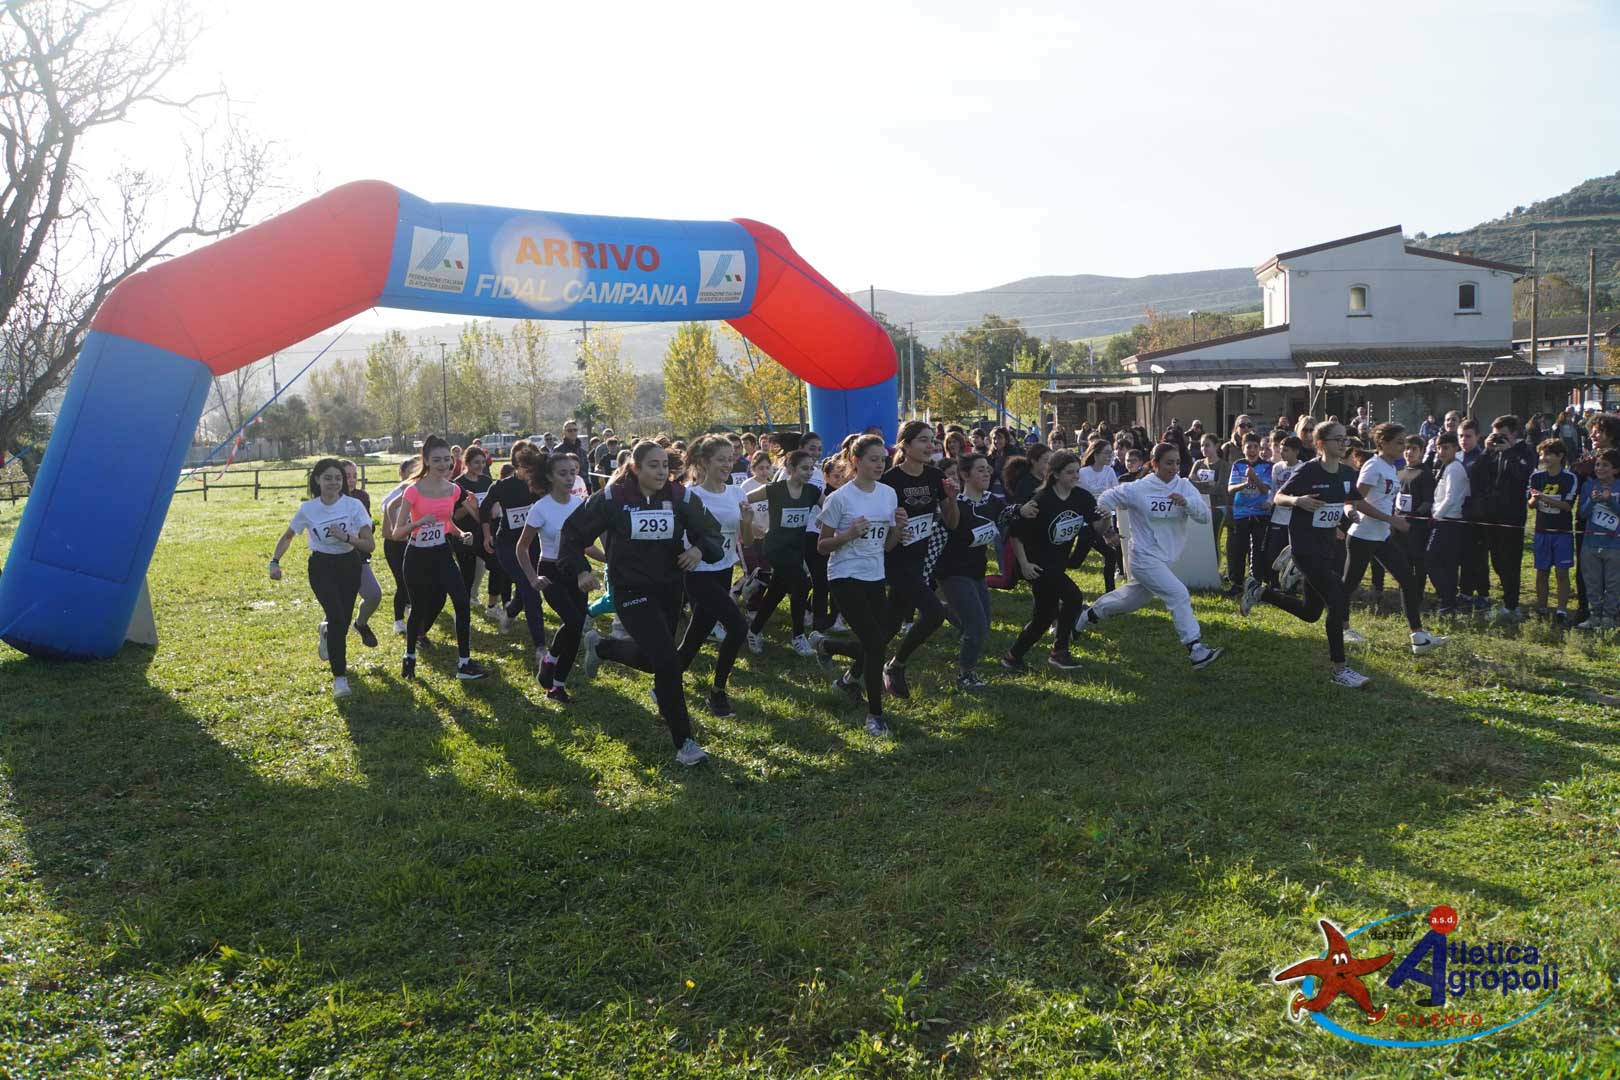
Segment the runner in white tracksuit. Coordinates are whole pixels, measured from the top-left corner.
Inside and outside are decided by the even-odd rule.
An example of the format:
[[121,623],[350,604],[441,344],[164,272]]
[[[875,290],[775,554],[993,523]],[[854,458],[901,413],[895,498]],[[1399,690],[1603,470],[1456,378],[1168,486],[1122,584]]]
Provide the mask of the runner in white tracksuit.
[[1153,470],[1139,480],[1109,489],[1097,498],[1098,509],[1124,515],[1129,532],[1131,581],[1107,594],[1082,611],[1076,621],[1076,633],[1092,628],[1104,619],[1140,609],[1157,597],[1170,611],[1174,627],[1195,668],[1202,668],[1214,662],[1224,650],[1204,645],[1186,586],[1175,576],[1172,567],[1184,547],[1188,520],[1207,525],[1210,519],[1210,508],[1191,482],[1179,475],[1179,452],[1175,444],[1161,443],[1152,450]]

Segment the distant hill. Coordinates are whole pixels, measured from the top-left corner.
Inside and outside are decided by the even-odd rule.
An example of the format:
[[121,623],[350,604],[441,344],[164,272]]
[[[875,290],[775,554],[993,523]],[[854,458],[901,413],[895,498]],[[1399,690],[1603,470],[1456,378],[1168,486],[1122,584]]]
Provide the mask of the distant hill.
[[1620,285],[1620,171],[1613,175],[1585,181],[1565,193],[1525,206],[1515,207],[1504,216],[1463,231],[1415,237],[1414,244],[1439,251],[1468,253],[1484,258],[1526,265],[1530,262],[1530,231],[1536,231],[1538,268],[1543,276],[1554,271],[1584,286],[1586,280],[1588,247],[1596,250],[1596,276],[1598,287]]
[[[1127,278],[1087,274],[1027,278],[983,290],[942,296],[876,290],[875,308],[895,325],[915,322],[918,341],[933,344],[949,332],[971,328],[988,313],[1016,320],[1036,336],[1069,339],[1100,337],[1130,329],[1148,306],[1180,314],[1192,309],[1213,311],[1250,308],[1259,305],[1261,295],[1251,268],[1244,267]],[[867,307],[871,298],[866,290],[848,294],[860,306]]]

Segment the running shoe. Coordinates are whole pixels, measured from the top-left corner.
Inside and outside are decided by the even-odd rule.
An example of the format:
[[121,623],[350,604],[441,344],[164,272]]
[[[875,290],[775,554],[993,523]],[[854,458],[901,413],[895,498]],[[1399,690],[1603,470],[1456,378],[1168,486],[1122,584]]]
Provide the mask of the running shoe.
[[1344,644],[1363,645],[1367,644],[1367,639],[1359,632],[1346,626],[1342,631]]
[[1598,616],[1594,615],[1581,622],[1574,627],[1579,630],[1588,631],[1594,631],[1602,629],[1603,619]]
[[319,624],[318,631],[318,655],[320,660],[324,662],[329,660],[328,634],[328,623],[324,620]]
[[904,665],[891,662],[883,668],[883,679],[885,690],[894,697],[901,699],[908,699],[910,695]]
[[1346,667],[1332,673],[1331,680],[1334,684],[1352,689],[1361,689],[1371,682],[1370,678]]
[[972,692],[987,688],[989,684],[985,681],[975,672],[970,671],[959,674],[955,683],[957,690],[964,692]]
[[581,668],[585,679],[594,679],[602,662],[598,649],[602,636],[592,627],[586,630],[581,646]]
[[1192,665],[1195,670],[1200,670],[1212,664],[1224,654],[1224,648],[1211,648],[1200,642],[1194,642],[1188,651]]
[[840,613],[834,620],[830,628],[831,632],[836,633],[848,631],[849,627]]
[[706,699],[706,707],[712,716],[719,718],[727,718],[734,717],[735,713],[725,691],[717,690],[711,690]]
[[713,628],[710,634],[710,638],[718,643],[723,643],[727,637],[726,632],[723,626],[717,623]]
[[512,621],[510,617],[503,606],[498,606],[492,609],[497,613],[495,617],[497,624],[499,633],[504,634],[508,632],[511,626]]
[[902,624],[897,633],[898,637],[903,638],[910,632],[914,624],[915,623],[909,621]]
[[414,680],[416,676],[416,658],[413,656],[407,656],[403,658],[401,670],[401,678],[407,680]]
[[1084,603],[1074,623],[1073,631],[1077,634],[1089,631],[1101,621],[1094,616],[1091,605]]
[[1561,627],[1569,627],[1572,623],[1571,614],[1566,610],[1560,609],[1554,612],[1554,623]]
[[403,620],[394,620],[394,632],[399,635],[403,635],[407,633],[407,623]]
[[551,688],[555,681],[555,660],[548,653],[543,655],[537,666],[537,680],[543,688]]
[[854,702],[860,705],[864,700],[864,690],[862,684],[851,679],[847,670],[835,683],[836,687],[843,692]]
[[1524,621],[1525,617],[1520,608],[1509,608],[1503,605],[1497,605],[1492,613],[1493,620],[1499,623],[1515,623]]
[[368,648],[377,648],[379,643],[378,639],[367,623],[356,623],[355,628],[356,632],[363,644]]
[[763,653],[764,649],[764,641],[763,634],[750,631],[747,636],[747,645],[749,650],[752,654],[759,655]]
[[1003,655],[999,662],[1001,667],[1010,671],[1022,673],[1027,671],[1027,666],[1023,659],[1014,657],[1009,653]]
[[1239,605],[1240,614],[1246,617],[1250,615],[1253,609],[1261,600],[1265,586],[1259,579],[1249,576],[1245,583]]
[[1061,651],[1053,650],[1049,657],[1049,664],[1060,670],[1075,670],[1081,666],[1080,662],[1074,659],[1068,651]]
[[832,654],[828,651],[826,639],[817,641],[813,647],[816,661],[824,670],[831,672],[834,666],[834,660]]
[[351,695],[352,691],[347,677],[343,676],[339,676],[334,679],[333,688],[333,694],[334,698],[339,699],[345,698]]
[[864,725],[864,729],[867,734],[875,738],[886,739],[891,737],[891,731],[882,717],[868,716]]
[[803,635],[799,635],[794,638],[792,642],[792,648],[799,656],[813,656],[815,651],[813,645],[809,639]]
[[479,680],[487,677],[488,672],[480,666],[475,659],[470,658],[458,663],[456,675],[457,679],[463,681]]
[[706,751],[692,739],[688,737],[675,755],[676,762],[685,766],[694,766],[707,760],[708,756]]
[[1414,656],[1421,656],[1448,643],[1451,638],[1444,636],[1433,635],[1426,631],[1420,631],[1410,634],[1411,649]]
[[623,639],[627,639],[629,636],[618,616],[614,615],[610,629],[610,636],[616,638]]
[[566,705],[571,703],[571,698],[564,686],[559,684],[552,686],[546,690],[545,695],[548,700],[560,705]]
[[498,606],[494,604],[488,604],[484,611],[485,617],[493,621],[497,620],[500,610]]
[[418,638],[417,645],[418,652],[431,651],[436,645],[425,633]]
[[1492,605],[1488,595],[1481,595],[1474,598],[1474,606],[1477,611],[1483,613],[1490,611]]

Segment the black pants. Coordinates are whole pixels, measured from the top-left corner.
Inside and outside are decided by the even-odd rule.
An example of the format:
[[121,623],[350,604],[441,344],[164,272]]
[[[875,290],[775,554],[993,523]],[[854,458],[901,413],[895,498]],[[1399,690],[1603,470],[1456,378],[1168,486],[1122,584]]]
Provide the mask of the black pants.
[[1249,573],[1258,578],[1262,577],[1269,520],[1268,516],[1232,517],[1227,529],[1226,546],[1228,577],[1234,585],[1241,585]]
[[[515,544],[505,544],[497,542],[494,546],[496,563],[504,570],[503,580],[515,589],[533,644],[537,649],[546,646],[544,626],[542,595],[531,586],[519,563]],[[495,570],[491,569],[491,580],[493,584]]]
[[1348,620],[1348,607],[1342,580],[1343,567],[1333,550],[1327,553],[1305,552],[1295,549],[1292,558],[1305,580],[1304,597],[1296,597],[1274,588],[1264,589],[1261,599],[1305,622],[1314,623],[1327,612],[1326,631],[1332,663],[1341,664],[1345,661],[1343,630]]
[[818,550],[819,530],[806,532],[804,563],[809,572],[811,585],[810,610],[813,619],[830,620],[830,591],[827,573],[829,557]]
[[1435,587],[1442,610],[1455,609],[1458,597],[1459,567],[1467,522],[1442,519],[1432,523],[1425,556],[1425,567]]
[[1401,587],[1404,610],[1411,632],[1422,630],[1421,613],[1423,583],[1410,565],[1404,550],[1393,535],[1381,541],[1365,540],[1352,535],[1348,541],[1349,553],[1343,588],[1346,597],[1354,595],[1370,562],[1383,566]]
[[495,558],[485,554],[482,548],[482,531],[478,526],[471,526],[468,531],[472,532],[475,541],[469,545],[454,543],[455,559],[466,590],[470,596],[476,577],[478,562],[483,562],[492,584],[495,574],[499,573]]
[[1490,592],[1486,534],[1490,529],[1473,522],[1464,523],[1460,539],[1459,590],[1464,595],[1488,597]]
[[1518,607],[1520,602],[1522,567],[1524,551],[1524,522],[1499,524],[1495,523],[1481,526],[1486,535],[1487,548],[1491,564],[1502,587],[1503,605],[1510,610]]
[[407,547],[402,569],[413,601],[407,626],[406,655],[415,655],[418,638],[425,635],[439,615],[447,598],[453,604],[459,658],[470,657],[470,617],[468,591],[450,548],[450,542],[427,547]]
[[1428,579],[1426,569],[1427,545],[1432,526],[1428,521],[1409,520],[1410,527],[1408,533],[1395,535],[1394,540],[1404,551],[1413,569],[1421,595]]
[[719,646],[712,676],[713,689],[724,692],[733,666],[745,639],[748,629],[747,620],[729,594],[734,571],[729,567],[723,570],[690,572],[685,575],[686,593],[692,605],[692,614],[679,647],[682,670],[688,669],[716,624],[724,628],[726,636]]
[[1094,529],[1081,529],[1067,564],[1067,569],[1079,569],[1091,551],[1096,550],[1100,552],[1103,563],[1102,570],[1106,591],[1112,592],[1116,587],[1116,573],[1122,568],[1122,558],[1119,550],[1097,535]]
[[680,748],[693,733],[682,682],[683,667],[674,638],[674,630],[682,607],[683,591],[679,585],[648,590],[613,589],[616,613],[630,639],[605,638],[597,646],[598,655],[602,658],[652,674],[656,700],[676,748]]
[[558,616],[561,624],[552,639],[549,651],[554,663],[554,678],[558,681],[566,681],[579,648],[588,616],[589,599],[579,588],[575,577],[565,573],[559,565],[552,561],[541,561],[538,568],[539,574],[549,582],[542,594],[546,602]]
[[321,607],[327,624],[327,644],[330,670],[334,676],[346,675],[346,639],[355,608],[363,559],[359,552],[352,551],[341,554],[330,554],[311,551],[308,563],[308,582]]
[[752,633],[763,633],[767,623],[785,596],[789,599],[793,634],[797,638],[805,633],[805,619],[812,592],[812,578],[803,561],[796,556],[773,560],[770,583],[754,616],[751,627]]
[[407,544],[403,541],[384,539],[384,555],[393,577],[395,585],[393,608],[396,622],[405,620],[405,608],[411,604],[404,574],[404,560]]
[[[913,546],[919,549],[918,555],[892,554],[887,561],[886,570],[890,588],[891,637],[897,632],[905,619],[915,613],[910,630],[895,649],[894,661],[902,665],[943,624],[945,617],[944,605],[926,579],[921,549],[924,545],[920,542]],[[840,604],[847,622],[851,613]]]
[[852,658],[849,677],[864,680],[868,711],[871,716],[882,716],[882,669],[885,651],[895,632],[895,626],[886,598],[885,582],[839,578],[829,581],[829,588],[853,635],[825,638],[823,647],[827,652]]
[[1276,571],[1273,569],[1273,565],[1285,547],[1289,546],[1289,536],[1287,524],[1268,523],[1267,527],[1265,548],[1262,557],[1262,572],[1259,576],[1264,585],[1276,587],[1278,583]]
[[1045,634],[1056,621],[1056,633],[1053,651],[1059,653],[1067,651],[1074,624],[1084,603],[1081,591],[1065,571],[1044,573],[1031,582],[1033,605],[1030,619],[1009,650],[1009,655],[1020,660]]

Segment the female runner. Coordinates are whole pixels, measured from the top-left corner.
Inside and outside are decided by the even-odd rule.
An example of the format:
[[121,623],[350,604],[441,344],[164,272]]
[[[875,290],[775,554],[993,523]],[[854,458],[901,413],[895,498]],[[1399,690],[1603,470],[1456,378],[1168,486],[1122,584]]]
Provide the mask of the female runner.
[[990,626],[991,606],[985,579],[988,552],[998,543],[1002,527],[1008,523],[1010,511],[1004,499],[988,490],[992,478],[989,461],[983,453],[969,451],[958,461],[958,475],[962,484],[958,526],[951,530],[936,566],[936,575],[945,597],[948,617],[962,633],[956,684],[959,691],[982,690],[987,685],[976,671]]
[[1031,618],[1001,661],[1003,667],[1017,672],[1025,669],[1023,657],[1056,621],[1057,632],[1049,663],[1064,671],[1080,666],[1069,653],[1069,639],[1085,600],[1066,570],[1070,548],[1083,530],[1090,526],[1103,538],[1096,501],[1079,483],[1080,463],[1077,455],[1065,450],[1052,453],[1047,476],[1033,498],[1020,505],[1013,532],[1014,553],[1023,577],[1031,583],[1033,602]]
[[688,669],[716,624],[723,627],[725,635],[719,645],[706,705],[711,715],[721,719],[735,715],[727,693],[728,677],[748,633],[747,620],[730,595],[734,568],[739,560],[739,549],[753,542],[753,513],[740,488],[729,482],[734,473],[733,443],[720,435],[701,436],[689,450],[688,478],[694,485],[688,488],[718,524],[724,548],[720,559],[704,561],[685,575],[686,592],[693,609],[679,648],[683,672]]
[[[558,566],[561,534],[564,524],[586,501],[574,490],[580,464],[571,454],[555,453],[543,457],[538,465],[530,470],[530,480],[535,499],[514,547],[514,563],[533,590],[542,595],[562,622],[539,661],[538,679],[549,700],[564,705],[570,701],[565,685],[579,651],[587,619],[588,599],[575,580]],[[592,544],[583,553],[598,561],[605,561],[605,554]],[[532,547],[537,537],[541,543],[537,560]]]
[[912,654],[929,638],[944,620],[944,607],[927,580],[925,564],[930,540],[938,527],[955,528],[959,520],[955,482],[931,463],[938,444],[933,430],[925,421],[913,420],[902,427],[898,443],[901,461],[883,474],[881,482],[895,491],[898,506],[905,511],[906,523],[898,544],[887,552],[885,564],[890,589],[890,617],[895,633],[913,610],[916,618],[882,671],[885,688],[898,699],[911,696],[904,667]]
[[806,636],[805,620],[811,591],[811,576],[806,566],[803,523],[813,517],[821,499],[819,490],[811,483],[816,461],[808,450],[800,449],[788,454],[784,462],[785,476],[755,493],[755,506],[764,505],[769,516],[764,542],[764,555],[772,570],[771,581],[748,632],[749,649],[756,654],[763,652],[765,626],[785,595],[789,598],[793,633],[792,646],[799,655],[813,655],[813,641]]

